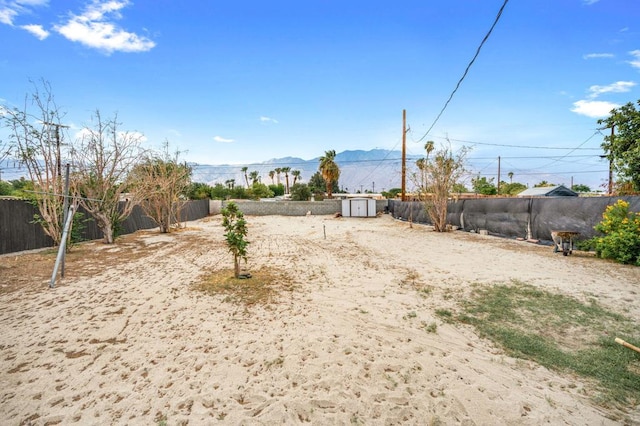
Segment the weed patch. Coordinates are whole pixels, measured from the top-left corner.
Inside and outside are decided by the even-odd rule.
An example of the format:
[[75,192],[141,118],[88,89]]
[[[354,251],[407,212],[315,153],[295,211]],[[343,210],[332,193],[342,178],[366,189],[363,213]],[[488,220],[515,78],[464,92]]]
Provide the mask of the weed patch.
[[636,405],[640,400],[640,376],[637,369],[640,358],[638,354],[615,343],[615,336],[624,336],[634,342],[640,341],[637,324],[625,317],[602,308],[594,300],[586,304],[566,296],[546,292],[514,280],[510,285],[499,285],[476,289],[469,300],[463,303],[461,312],[456,319],[474,325],[482,335],[500,344],[510,355],[534,361],[548,368],[563,372],[573,373],[596,382],[601,393],[598,399],[599,404],[612,408]]

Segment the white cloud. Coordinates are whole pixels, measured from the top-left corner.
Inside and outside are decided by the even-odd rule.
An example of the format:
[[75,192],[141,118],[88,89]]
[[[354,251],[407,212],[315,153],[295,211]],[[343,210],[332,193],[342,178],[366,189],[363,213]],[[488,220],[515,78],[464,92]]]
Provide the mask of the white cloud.
[[2,23],[8,25],[13,25],[13,21],[14,19],[18,14],[19,13],[15,10],[11,9],[7,7],[3,7],[0,11],[0,23]]
[[593,99],[604,93],[622,93],[629,92],[637,83],[630,81],[618,81],[618,82],[605,86],[594,85],[589,88],[590,93],[589,97]]
[[596,3],[600,0],[583,0],[583,3],[586,5],[591,5]]
[[640,69],[640,50],[633,50],[635,51],[630,51],[629,54],[636,58],[628,62],[630,63],[632,67]]
[[581,100],[574,103],[574,108],[570,110],[576,113],[582,115],[592,118],[600,118],[607,117],[612,109],[620,107],[620,105],[613,103],[605,101]]
[[48,0],[22,0],[6,1],[0,0],[0,23],[13,26],[14,24],[14,20],[18,15],[31,13],[31,9],[35,7],[48,5]]
[[613,58],[614,56],[614,54],[608,53],[591,53],[583,55],[583,59],[587,60],[589,59],[608,58]]
[[146,37],[129,32],[116,26],[109,18],[116,20],[121,18],[120,10],[130,4],[128,0],[119,0],[104,1],[94,0],[81,15],[74,15],[63,25],[56,26],[55,30],[72,42],[78,42],[88,47],[98,49],[110,54],[115,51],[130,52],[138,52],[147,51],[155,47],[155,42]]
[[269,117],[263,116],[262,116],[259,118],[261,122],[270,122],[276,124],[278,124],[278,121],[275,119]]
[[220,136],[216,136],[212,139],[216,142],[223,143],[232,143],[236,140],[232,139],[227,139]]
[[48,31],[44,30],[44,29],[41,25],[31,24],[29,25],[22,25],[21,28],[29,32],[39,39],[42,40],[46,39],[50,34]]

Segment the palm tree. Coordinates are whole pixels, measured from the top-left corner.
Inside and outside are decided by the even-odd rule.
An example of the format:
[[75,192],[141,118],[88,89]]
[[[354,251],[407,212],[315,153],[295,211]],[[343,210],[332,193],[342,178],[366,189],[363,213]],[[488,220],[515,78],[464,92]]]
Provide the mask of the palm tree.
[[508,176],[510,180],[510,184],[514,183],[512,181],[514,174],[513,172],[509,172],[508,175]]
[[282,168],[278,168],[280,167],[276,168],[275,167],[275,171],[277,179],[277,185],[280,185],[280,173],[282,172]]
[[325,151],[325,155],[320,157],[319,162],[319,171],[321,172],[322,176],[326,183],[326,190],[328,198],[332,198],[332,188],[334,182],[338,181],[340,173],[340,170],[338,166],[335,162],[336,153],[334,149],[329,151]]
[[424,147],[427,154],[425,159],[419,159],[416,163],[421,173],[421,181],[422,189],[426,192],[427,181],[426,177],[427,171],[427,165],[428,167],[430,153],[434,150],[435,146],[434,142],[430,140],[426,142]]
[[300,178],[301,172],[300,170],[292,170],[291,173],[293,177],[293,184],[294,186],[299,178]]
[[420,190],[425,191],[426,191],[425,186],[425,182],[426,166],[427,160],[424,158],[419,158],[416,162],[416,166],[417,166],[420,172]]
[[247,176],[248,167],[246,166],[244,167],[242,167],[241,170],[242,171],[244,175],[247,188],[249,187],[248,174]]
[[435,146],[434,142],[432,141],[427,141],[425,144],[425,149],[427,153],[426,162],[428,162],[429,157],[430,153],[434,150]]
[[289,177],[288,173],[292,170],[291,169],[290,167],[284,167],[280,170],[285,174],[286,190],[286,192],[284,193],[288,194],[289,192]]
[[252,185],[256,184],[258,182],[259,178],[259,172],[257,171],[254,171],[250,172],[249,176],[252,181]]
[[271,178],[272,182],[272,184],[275,184],[274,178],[275,174],[275,172],[276,171],[272,170],[270,171],[269,172],[269,177]]

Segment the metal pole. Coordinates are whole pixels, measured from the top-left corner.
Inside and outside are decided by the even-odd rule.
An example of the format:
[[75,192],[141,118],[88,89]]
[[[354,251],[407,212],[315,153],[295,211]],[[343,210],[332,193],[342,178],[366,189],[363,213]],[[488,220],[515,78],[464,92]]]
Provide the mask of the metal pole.
[[498,177],[497,188],[497,193],[499,196],[501,187],[500,181],[501,179],[501,158],[502,157],[498,156],[498,172],[497,179]]
[[69,209],[69,213],[64,228],[61,242],[59,248],[51,279],[49,286],[50,288],[54,288],[57,274],[58,270],[66,249],[66,244],[68,232],[71,224],[74,212],[73,213],[74,208],[72,204]]
[[[67,220],[68,213],[69,197],[68,198],[69,190],[70,163],[66,163],[65,180],[65,184],[63,194],[64,198],[63,205],[63,224],[66,224]],[[61,277],[65,277],[65,255],[63,255],[61,266]]]
[[57,166],[57,170],[58,176],[60,179],[62,177],[61,168],[61,160],[60,139],[60,134],[59,127],[61,126],[55,125],[56,133],[57,158],[56,162]]
[[[609,163],[608,190],[608,194],[611,195],[613,194],[613,170],[612,172],[613,166],[613,161],[611,157]],[[613,146],[614,133],[615,125],[613,125],[611,129],[611,146]]]
[[402,173],[401,192],[401,200],[404,201],[406,200],[406,110],[403,109],[403,113],[402,136],[402,168],[401,175]]

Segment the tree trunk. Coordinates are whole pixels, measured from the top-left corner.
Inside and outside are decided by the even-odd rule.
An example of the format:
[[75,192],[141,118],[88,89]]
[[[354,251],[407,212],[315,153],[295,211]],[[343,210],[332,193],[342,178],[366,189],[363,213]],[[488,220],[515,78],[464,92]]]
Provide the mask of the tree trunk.
[[234,256],[234,274],[235,278],[238,278],[240,274],[240,269],[239,256],[235,255]]
[[113,244],[114,242],[114,234],[111,222],[110,220],[104,220],[102,228],[101,226],[101,230],[103,234],[103,240],[105,244]]

